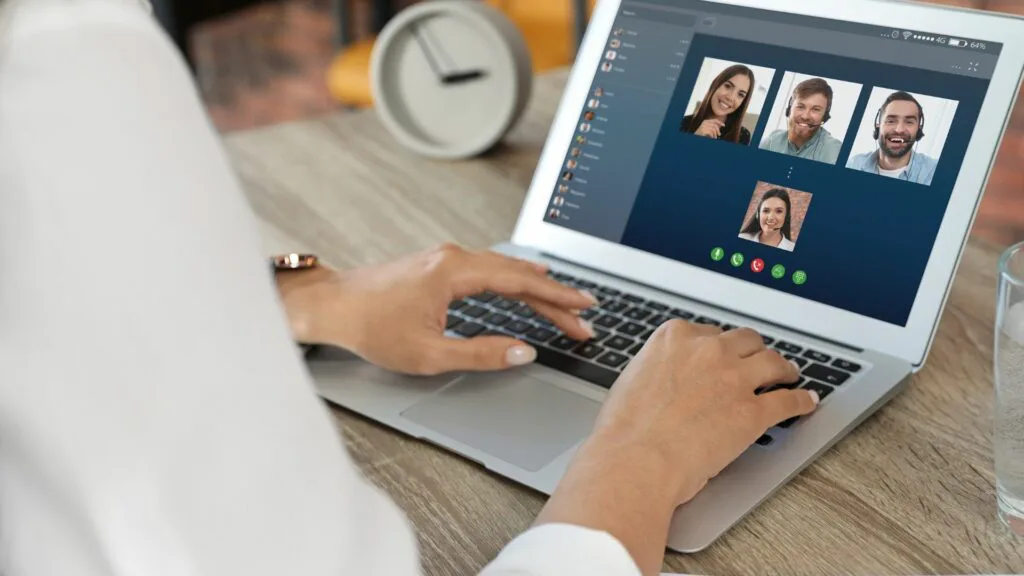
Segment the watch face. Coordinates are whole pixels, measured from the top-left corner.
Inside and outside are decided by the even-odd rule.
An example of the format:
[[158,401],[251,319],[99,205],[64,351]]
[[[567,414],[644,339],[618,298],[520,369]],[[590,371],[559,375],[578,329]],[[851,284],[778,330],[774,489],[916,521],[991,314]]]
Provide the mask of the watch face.
[[479,14],[479,9],[460,2],[432,2],[414,6],[419,9],[394,24],[378,42],[375,68],[377,76],[377,107],[391,129],[402,142],[420,152],[433,155],[452,156],[482,151],[502,137],[519,112],[522,89],[516,52],[506,33]]

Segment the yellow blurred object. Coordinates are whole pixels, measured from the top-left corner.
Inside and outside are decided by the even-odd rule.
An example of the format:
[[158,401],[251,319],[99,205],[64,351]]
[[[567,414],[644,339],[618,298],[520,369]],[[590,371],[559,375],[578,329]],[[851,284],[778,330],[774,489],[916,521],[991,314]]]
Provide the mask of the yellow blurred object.
[[[569,0],[483,0],[487,4],[500,10],[513,22],[523,35],[531,55],[534,73],[540,73],[551,69],[570,65],[575,57],[573,1]],[[329,91],[333,98],[343,105],[357,107],[370,107],[373,103],[369,74],[369,65],[375,38],[351,44],[341,51],[332,61],[327,72],[327,83]],[[588,16],[592,11],[596,0],[588,0]]]

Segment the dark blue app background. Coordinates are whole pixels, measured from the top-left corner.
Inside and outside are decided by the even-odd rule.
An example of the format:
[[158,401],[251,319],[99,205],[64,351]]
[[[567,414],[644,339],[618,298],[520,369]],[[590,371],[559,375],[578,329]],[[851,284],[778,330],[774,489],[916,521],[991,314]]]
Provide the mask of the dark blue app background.
[[[622,244],[901,326],[906,323],[990,81],[717,37],[695,35],[622,238]],[[930,186],[852,170],[845,166],[865,113],[873,118],[878,110],[864,110],[875,86],[958,101],[956,113]],[[783,76],[787,71],[859,83],[863,89],[836,165],[805,160],[758,149]],[[680,132],[679,126],[705,57],[776,69],[761,119],[749,147]],[[756,184],[762,181],[813,194],[794,252],[789,252],[737,238]],[[747,260],[741,268],[730,266],[728,255],[741,251]],[[716,245],[726,249],[727,258],[714,263],[709,256]],[[769,272],[776,263],[786,266],[786,277],[777,281]],[[748,264],[757,257],[766,262],[765,272],[754,274]],[[792,282],[793,271],[806,271],[808,282],[800,287]]]

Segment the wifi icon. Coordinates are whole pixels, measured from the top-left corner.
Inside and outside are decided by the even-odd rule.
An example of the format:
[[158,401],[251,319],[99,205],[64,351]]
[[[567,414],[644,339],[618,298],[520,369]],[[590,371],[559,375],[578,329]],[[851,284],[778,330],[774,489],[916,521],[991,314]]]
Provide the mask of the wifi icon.
[[912,32],[908,31],[904,31],[903,34],[904,39],[909,39],[911,35],[912,37]]

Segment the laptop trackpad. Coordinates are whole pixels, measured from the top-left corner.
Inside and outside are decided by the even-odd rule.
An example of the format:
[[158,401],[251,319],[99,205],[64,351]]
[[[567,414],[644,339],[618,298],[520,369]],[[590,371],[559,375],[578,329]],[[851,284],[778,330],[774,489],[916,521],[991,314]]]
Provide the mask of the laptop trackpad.
[[567,391],[527,373],[500,372],[494,373],[467,374],[432,396],[417,403],[403,412],[402,417],[526,470],[538,471],[588,435],[591,431],[600,407],[598,402]]

